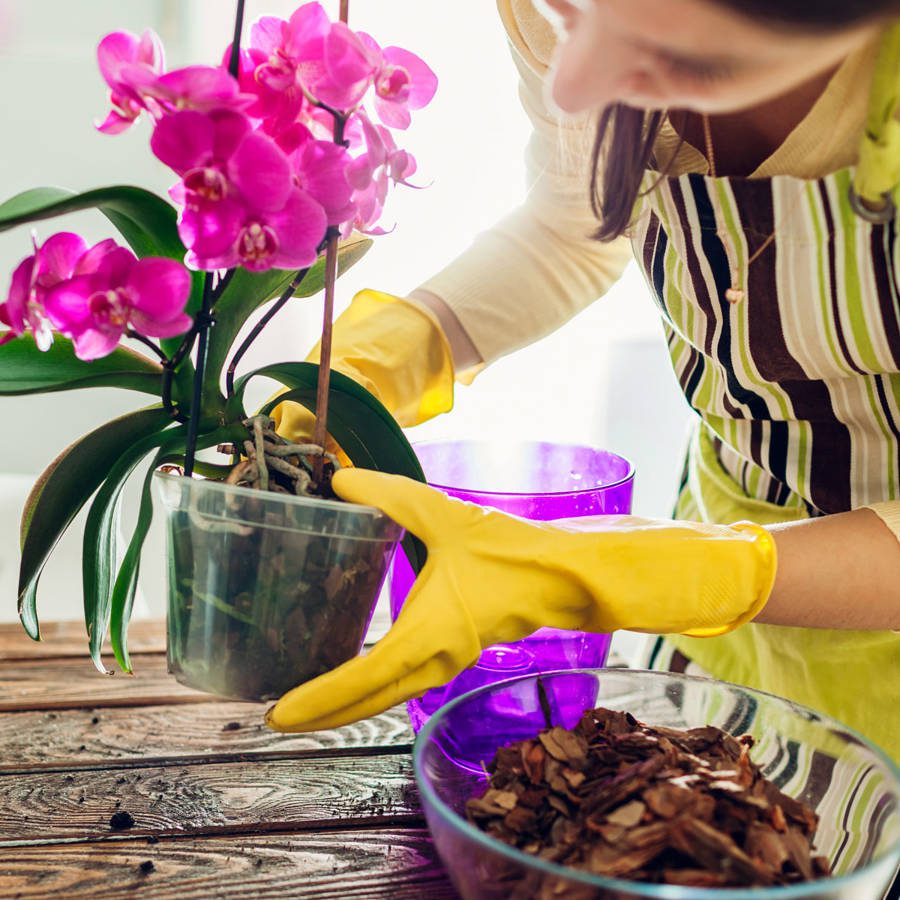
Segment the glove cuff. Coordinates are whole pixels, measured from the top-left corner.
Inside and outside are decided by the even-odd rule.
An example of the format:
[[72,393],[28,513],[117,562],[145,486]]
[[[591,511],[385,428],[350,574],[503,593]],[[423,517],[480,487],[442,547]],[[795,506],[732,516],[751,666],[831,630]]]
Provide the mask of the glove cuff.
[[773,589],[777,570],[777,552],[774,538],[768,530],[754,523],[746,522],[738,522],[731,526],[735,530],[751,534],[755,537],[751,543],[756,558],[754,567],[755,581],[748,592],[752,598],[750,605],[739,615],[727,624],[689,629],[680,633],[692,637],[716,637],[730,632],[754,620],[767,603]]
[[[420,306],[389,294],[367,289],[357,293],[348,308],[335,322],[332,350],[332,367],[358,382],[376,396],[404,428],[413,426],[451,409],[453,405],[454,371],[450,346],[436,318]],[[317,343],[307,360],[318,362],[320,349]]]

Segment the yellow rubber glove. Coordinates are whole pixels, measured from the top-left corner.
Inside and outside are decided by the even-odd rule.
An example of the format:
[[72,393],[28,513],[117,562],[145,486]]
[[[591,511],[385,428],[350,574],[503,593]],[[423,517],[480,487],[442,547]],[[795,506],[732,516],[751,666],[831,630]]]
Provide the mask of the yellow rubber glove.
[[[356,294],[347,310],[335,321],[332,344],[332,367],[351,378],[374,394],[403,427],[415,425],[452,408],[454,375],[451,352],[443,331],[431,314],[416,305],[388,294],[364,289]],[[286,402],[275,408],[272,414],[279,434],[298,443],[305,443],[313,433],[314,414],[298,403]],[[317,343],[306,361],[319,362],[320,347]],[[334,453],[335,448],[332,442],[327,449]]]
[[603,516],[553,523],[532,522],[450,498],[435,489],[405,478],[361,469],[345,469],[334,474],[333,488],[345,500],[375,506],[426,542],[429,556],[394,626],[369,652],[287,693],[267,712],[267,724],[280,731],[311,731],[332,728],[373,715],[446,682],[475,661],[485,646],[519,640],[543,626],[604,633],[619,629],[713,637],[752,620],[766,603],[775,579],[776,555],[772,536],[759,526],[744,522],[730,526],[651,520],[625,516]]

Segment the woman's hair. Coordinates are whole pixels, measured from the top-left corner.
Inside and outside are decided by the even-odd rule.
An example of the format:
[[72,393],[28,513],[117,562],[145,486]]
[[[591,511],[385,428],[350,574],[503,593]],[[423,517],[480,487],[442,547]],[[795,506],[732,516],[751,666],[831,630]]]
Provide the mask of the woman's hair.
[[[594,235],[597,240],[610,241],[625,233],[629,227],[646,168],[655,165],[654,146],[667,114],[659,111],[646,111],[616,103],[605,108],[600,115],[592,149],[590,194],[592,209],[600,224]],[[785,27],[829,29],[845,27],[879,16],[900,15],[900,0],[761,0],[715,0],[718,4],[730,7],[748,17],[764,16],[774,23]]]

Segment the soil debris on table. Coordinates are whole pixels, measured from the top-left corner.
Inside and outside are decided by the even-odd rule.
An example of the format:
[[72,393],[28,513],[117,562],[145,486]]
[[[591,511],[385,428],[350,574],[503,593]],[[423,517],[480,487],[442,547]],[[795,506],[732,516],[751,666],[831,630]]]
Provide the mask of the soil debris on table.
[[786,885],[830,875],[828,860],[814,853],[813,840],[818,820],[811,808],[781,792],[750,759],[752,736],[734,737],[713,726],[683,730],[645,725],[626,712],[600,708],[587,711],[574,729],[551,728],[530,739],[499,748],[489,767],[489,788],[466,804],[468,819],[486,833],[535,857],[598,875],[642,881],[700,887],[733,887]]
[[109,823],[111,830],[125,830],[131,828],[135,823],[133,816],[127,811],[121,810],[116,812],[110,817]]

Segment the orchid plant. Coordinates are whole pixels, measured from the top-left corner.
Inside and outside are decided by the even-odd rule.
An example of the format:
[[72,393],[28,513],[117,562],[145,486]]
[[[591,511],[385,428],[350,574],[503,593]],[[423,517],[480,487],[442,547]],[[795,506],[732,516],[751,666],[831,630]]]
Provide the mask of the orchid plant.
[[[83,540],[83,585],[90,653],[102,672],[101,648],[108,632],[120,668],[131,671],[125,636],[137,582],[141,548],[151,521],[150,476],[163,463],[218,479],[231,472],[255,423],[243,404],[249,379],[266,375],[288,389],[259,412],[264,416],[281,400],[295,400],[318,412],[305,490],[321,494],[327,491],[326,428],[355,463],[424,478],[398,424],[372,395],[328,367],[335,279],[368,250],[393,187],[410,184],[417,162],[395,140],[436,91],[436,76],[418,56],[399,47],[385,47],[347,25],[347,0],[334,22],[318,2],[303,4],[287,21],[266,16],[251,26],[247,46],[242,45],[244,1],[238,0],[234,36],[219,66],[195,65],[167,72],[162,44],[154,32],[109,34],[98,44],[98,65],[110,91],[111,110],[97,128],[108,135],[120,134],[144,118],[152,124],[151,151],[178,176],[166,199],[139,187],[115,186],[74,194],[53,187],[29,190],[0,205],[0,230],[92,207],[103,212],[128,246],[109,239],[90,246],[78,234],[63,232],[33,243],[33,251],[13,271],[8,294],[0,309],[0,393],[10,395],[113,386],[155,396],[159,401],[103,425],[63,451],[40,478],[24,507],[18,613],[28,634],[40,638],[35,598],[40,573],[55,544],[81,508],[92,499]],[[315,295],[325,288],[321,363],[279,362],[236,377],[237,366],[252,341],[291,297]],[[116,571],[116,520],[124,483],[149,456],[135,531]],[[198,460],[196,451],[219,445],[231,449],[231,466]],[[244,323],[274,298],[242,344],[236,340]],[[417,568],[422,548],[412,540],[404,545]],[[122,345],[124,337],[140,343],[146,354]]]

